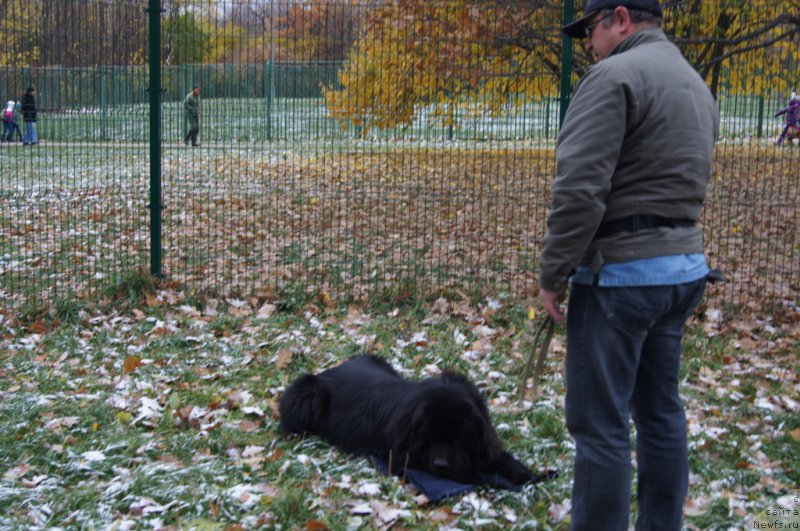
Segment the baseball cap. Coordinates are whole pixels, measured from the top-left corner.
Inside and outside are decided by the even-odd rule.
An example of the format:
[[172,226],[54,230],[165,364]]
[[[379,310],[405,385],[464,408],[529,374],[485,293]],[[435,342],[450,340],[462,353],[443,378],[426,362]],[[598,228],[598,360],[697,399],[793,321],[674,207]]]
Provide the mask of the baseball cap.
[[562,31],[567,35],[574,38],[581,39],[586,38],[585,29],[586,22],[594,16],[598,12],[604,9],[613,9],[618,6],[623,6],[632,9],[636,9],[646,11],[654,14],[660,17],[663,16],[661,7],[658,0],[589,0],[584,11],[584,16],[562,27]]

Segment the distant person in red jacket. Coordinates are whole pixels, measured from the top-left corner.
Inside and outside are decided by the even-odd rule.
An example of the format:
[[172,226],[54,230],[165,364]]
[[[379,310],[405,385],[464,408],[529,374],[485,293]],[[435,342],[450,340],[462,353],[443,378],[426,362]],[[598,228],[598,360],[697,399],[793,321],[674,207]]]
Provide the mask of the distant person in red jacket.
[[0,139],[3,142],[11,142],[12,138],[14,118],[14,114],[15,102],[10,100],[7,103],[6,107],[2,113],[2,135]]

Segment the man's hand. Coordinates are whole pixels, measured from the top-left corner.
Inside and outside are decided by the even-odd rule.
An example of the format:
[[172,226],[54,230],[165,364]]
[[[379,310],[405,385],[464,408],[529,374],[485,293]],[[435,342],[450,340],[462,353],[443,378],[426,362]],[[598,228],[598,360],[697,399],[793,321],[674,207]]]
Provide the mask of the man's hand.
[[548,313],[556,322],[560,322],[564,321],[565,317],[560,307],[560,303],[564,300],[564,292],[557,292],[540,289],[540,299],[542,302],[543,306]]

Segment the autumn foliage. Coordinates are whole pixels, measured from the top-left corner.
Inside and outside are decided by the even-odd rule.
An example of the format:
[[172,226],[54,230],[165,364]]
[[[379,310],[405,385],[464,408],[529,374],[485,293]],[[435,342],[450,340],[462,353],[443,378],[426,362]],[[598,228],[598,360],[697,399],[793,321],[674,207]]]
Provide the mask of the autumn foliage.
[[[458,108],[471,112],[496,113],[511,103],[557,95],[561,68],[562,35],[558,32],[564,3],[553,1],[488,2],[477,0],[452,0],[437,2],[406,0],[389,2],[372,12],[365,35],[356,43],[339,75],[339,87],[327,87],[325,94],[329,111],[346,125],[388,128],[410,124],[422,108],[447,125],[453,124]],[[782,92],[795,81],[799,52],[800,13],[796,0],[743,2],[678,0],[665,3],[664,27],[709,84],[715,94],[724,86],[730,93],[763,95],[773,89]],[[574,67],[575,79],[591,64],[591,58],[577,46]]]
[[391,2],[374,11],[370,18],[366,35],[356,43],[339,75],[340,89],[330,87],[324,90],[329,112],[334,116],[366,129],[372,127],[387,128],[410,124],[418,107],[428,106],[432,116],[451,126],[459,109],[480,113],[497,113],[513,99],[521,96],[540,97],[556,94],[558,49],[550,45],[557,33],[551,22],[559,13],[558,4],[542,2],[525,2],[492,4],[460,0],[443,2],[411,1]]

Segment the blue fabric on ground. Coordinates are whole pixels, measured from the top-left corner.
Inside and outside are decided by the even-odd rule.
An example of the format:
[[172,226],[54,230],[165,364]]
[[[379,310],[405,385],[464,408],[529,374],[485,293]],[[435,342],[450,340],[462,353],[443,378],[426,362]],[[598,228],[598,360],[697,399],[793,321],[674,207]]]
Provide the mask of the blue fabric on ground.
[[[395,472],[396,476],[404,477],[432,502],[438,502],[447,497],[462,494],[474,490],[477,485],[464,483],[439,477],[424,471],[412,469],[401,470]],[[485,474],[481,485],[496,487],[519,492],[522,487],[514,484],[504,477],[497,474]],[[388,475],[388,463],[384,460],[371,455],[370,459],[379,470]]]

